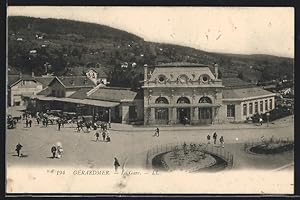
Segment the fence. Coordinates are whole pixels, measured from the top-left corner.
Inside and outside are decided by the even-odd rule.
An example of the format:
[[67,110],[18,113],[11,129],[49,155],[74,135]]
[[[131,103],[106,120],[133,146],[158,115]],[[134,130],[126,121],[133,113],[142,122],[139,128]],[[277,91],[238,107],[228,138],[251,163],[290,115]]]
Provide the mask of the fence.
[[272,136],[273,137],[263,137],[255,139],[250,140],[244,143],[244,149],[245,151],[250,148],[255,146],[267,143],[278,143],[282,142],[289,143],[294,143],[294,139],[293,138],[285,137],[276,137],[276,138]]
[[146,162],[147,169],[152,167],[152,159],[157,155],[162,154],[160,153],[165,153],[173,151],[177,151],[181,149],[184,149],[184,143],[186,146],[186,150],[190,150],[195,147],[195,150],[200,151],[219,157],[227,162],[227,168],[231,168],[233,165],[233,155],[229,152],[219,146],[215,146],[211,144],[210,145],[206,144],[201,144],[195,145],[197,144],[193,143],[188,144],[184,142],[181,142],[183,143],[158,145],[154,147],[147,151]]

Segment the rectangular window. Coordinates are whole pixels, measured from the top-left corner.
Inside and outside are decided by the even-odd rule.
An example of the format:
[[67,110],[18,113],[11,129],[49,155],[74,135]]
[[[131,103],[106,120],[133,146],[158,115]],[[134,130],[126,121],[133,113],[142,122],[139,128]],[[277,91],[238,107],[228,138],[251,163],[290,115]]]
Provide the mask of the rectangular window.
[[271,98],[269,101],[269,109],[272,110],[272,105],[273,103]]
[[227,105],[227,117],[235,117],[235,105]]
[[258,102],[255,102],[255,113],[258,113]]
[[265,100],[265,111],[268,111],[268,100]]
[[253,114],[253,103],[249,103],[249,114]]
[[247,114],[247,104],[243,104],[243,115],[246,116]]
[[260,101],[260,112],[263,112],[263,101]]

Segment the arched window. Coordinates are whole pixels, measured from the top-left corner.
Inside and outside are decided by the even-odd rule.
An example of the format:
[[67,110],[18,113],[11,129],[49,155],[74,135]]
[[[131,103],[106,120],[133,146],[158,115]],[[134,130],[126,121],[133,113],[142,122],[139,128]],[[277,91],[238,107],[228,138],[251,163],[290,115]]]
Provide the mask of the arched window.
[[[160,107],[159,108],[155,108],[155,119],[159,121],[159,122],[166,123],[167,123],[168,119],[169,119],[168,108]],[[155,102],[157,104],[168,104],[168,100],[164,97],[158,97]]]
[[155,102],[157,104],[168,104],[168,100],[164,97],[158,97]]
[[190,100],[186,97],[180,97],[177,101],[177,103],[184,104],[190,104]]
[[201,97],[199,101],[199,103],[210,103],[211,105],[212,101],[209,97]]
[[178,77],[178,81],[183,84],[187,83],[189,79],[187,75],[183,74]]

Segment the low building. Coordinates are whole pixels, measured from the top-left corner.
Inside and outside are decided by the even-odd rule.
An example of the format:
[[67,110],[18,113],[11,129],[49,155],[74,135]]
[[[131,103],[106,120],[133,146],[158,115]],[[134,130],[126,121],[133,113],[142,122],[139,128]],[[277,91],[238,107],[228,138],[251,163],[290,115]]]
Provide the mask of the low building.
[[35,77],[33,72],[31,76],[20,73],[19,75],[8,75],[8,89],[7,100],[8,106],[22,106],[26,105],[26,97],[33,95],[35,95],[41,91],[45,88],[46,88],[49,83],[53,78],[54,77],[46,77],[48,78],[40,77]]
[[[111,122],[128,123],[137,123],[143,121],[143,99],[141,93],[138,93],[126,88],[108,87],[104,85],[100,84],[96,86],[92,84],[90,80],[85,77],[77,77],[76,79],[73,77],[56,77],[49,85],[48,87],[36,95],[32,97],[32,101],[38,111],[45,112],[48,110],[60,110],[66,112],[75,112],[79,115],[86,116],[92,116],[96,120]],[[88,80],[87,82],[83,82],[82,80]]]

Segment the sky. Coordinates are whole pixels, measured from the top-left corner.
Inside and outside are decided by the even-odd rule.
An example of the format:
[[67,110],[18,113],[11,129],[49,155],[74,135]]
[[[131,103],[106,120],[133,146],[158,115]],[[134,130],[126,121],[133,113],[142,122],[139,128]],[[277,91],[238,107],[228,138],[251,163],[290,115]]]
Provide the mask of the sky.
[[294,9],[291,7],[203,7],[120,7],[113,6],[99,7],[79,7],[61,6],[57,7],[37,6],[8,6],[8,16],[27,16],[43,18],[50,18],[67,19],[102,24],[130,32],[143,38],[147,41],[169,43],[187,46],[206,51],[213,52],[227,53],[248,54],[267,54],[294,58]]

